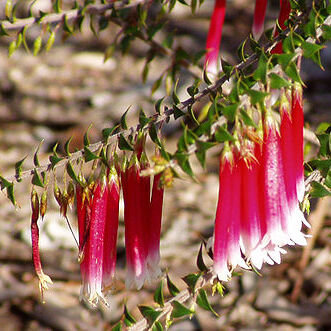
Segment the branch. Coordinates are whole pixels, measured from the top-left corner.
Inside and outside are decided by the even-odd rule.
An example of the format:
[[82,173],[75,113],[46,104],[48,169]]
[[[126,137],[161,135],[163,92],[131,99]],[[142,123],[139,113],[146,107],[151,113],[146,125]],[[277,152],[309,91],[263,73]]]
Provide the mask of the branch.
[[[183,111],[192,106],[197,102],[201,101],[204,97],[208,95],[212,92],[217,92],[222,86],[222,85],[238,72],[242,71],[246,69],[258,60],[258,55],[254,53],[247,58],[247,59],[236,65],[229,76],[224,75],[211,86],[204,89],[195,96],[187,99],[180,103],[179,109]],[[97,151],[100,147],[114,144],[121,136],[128,137],[129,135],[142,129],[146,131],[152,127],[152,125],[159,125],[169,121],[170,120],[170,116],[174,114],[175,108],[166,108],[162,114],[155,114],[149,118],[150,120],[149,124],[142,128],[139,124],[137,125],[121,131],[111,136],[107,142],[102,141],[89,145],[89,149],[93,152]],[[32,176],[36,169],[38,172],[47,171],[52,169],[52,164],[50,161],[48,164],[25,171],[21,173],[19,178],[15,175],[9,176],[5,179],[10,182],[19,181],[17,180]],[[264,45],[266,52],[270,52],[280,40],[289,35],[291,30],[287,28],[272,41]],[[70,157],[66,157],[55,165],[54,169],[65,165],[69,160],[74,161],[84,156],[84,149],[71,154]],[[297,17],[293,30],[298,29],[299,25],[304,22],[305,16],[302,14]],[[220,119],[213,127],[213,131],[219,125],[224,124],[224,119]],[[194,146],[189,146],[190,154],[194,153],[198,147],[194,144]],[[331,15],[329,15],[323,24],[331,25]],[[322,32],[321,27],[317,31],[317,37],[321,36]],[[200,138],[208,140],[207,137],[203,136]]]
[[[191,291],[188,286],[185,290],[183,290],[178,294],[174,297],[165,302],[164,307],[157,309],[155,309],[163,312],[158,316],[158,320],[165,316],[170,315],[173,309],[172,302],[177,301],[182,304],[189,300],[191,298],[201,289],[208,283],[212,283],[216,276],[214,275],[212,270],[208,270],[207,272],[203,274],[199,280],[199,282],[196,286],[194,292]],[[133,331],[140,331],[147,330],[148,326],[148,322],[146,318],[142,318],[141,320],[136,323],[132,326],[127,329]]]
[[136,0],[131,3],[127,4],[125,0],[120,3],[114,2],[107,4],[102,5],[100,4],[90,4],[83,8],[75,9],[58,13],[53,13],[47,14],[43,16],[41,15],[37,17],[32,17],[21,19],[17,19],[13,22],[6,20],[0,21],[1,27],[6,31],[10,31],[22,29],[25,27],[29,27],[34,24],[56,24],[62,22],[66,18],[67,22],[76,19],[77,19],[87,13],[91,15],[96,14],[101,14],[109,10],[113,9],[118,10],[126,8],[132,8],[137,6],[142,3],[148,2],[150,0]]

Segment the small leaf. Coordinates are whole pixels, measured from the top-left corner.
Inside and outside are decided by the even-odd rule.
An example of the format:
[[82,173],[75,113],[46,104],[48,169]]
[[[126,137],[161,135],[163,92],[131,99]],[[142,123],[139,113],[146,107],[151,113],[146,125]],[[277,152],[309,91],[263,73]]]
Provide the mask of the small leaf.
[[171,303],[173,307],[173,309],[171,315],[172,318],[179,318],[188,315],[194,314],[194,310],[189,309],[179,302],[175,300]]
[[256,90],[249,89],[247,92],[250,97],[252,105],[257,105],[255,104],[263,102],[265,98],[269,95],[269,93],[260,91],[256,91]]
[[112,329],[112,331],[122,331],[122,327],[121,322],[118,322]]
[[190,164],[188,155],[185,154],[180,152],[178,152],[175,154],[175,158],[177,159],[179,165],[183,171],[191,177],[194,178],[194,174],[193,172]]
[[183,278],[184,282],[188,285],[192,293],[196,292],[195,291],[195,288],[197,283],[201,276],[202,275],[200,273],[196,274],[191,273],[193,274],[189,274]]
[[85,162],[87,162],[98,159],[100,157],[94,153],[86,146],[84,146],[84,156]]
[[130,105],[122,116],[120,121],[121,127],[123,130],[127,130],[128,127],[127,126],[126,118],[127,114],[131,107]]
[[151,90],[151,93],[154,94],[156,90],[158,90],[161,85],[163,77],[163,75],[161,75],[154,83]]
[[204,262],[202,254],[203,243],[201,243],[197,259],[197,267],[198,267],[200,271],[206,271],[207,269],[207,268]]
[[8,57],[11,57],[13,53],[17,50],[17,47],[16,40],[14,40],[9,44],[8,51]]
[[254,79],[257,80],[261,81],[264,84],[266,84],[267,71],[268,67],[268,60],[264,52],[261,52],[258,64],[258,66],[253,75]]
[[144,316],[152,325],[159,316],[162,312],[160,311],[156,311],[153,307],[147,306],[141,305],[143,306],[139,306],[138,308],[143,316]]
[[149,134],[152,141],[160,147],[162,146],[160,145],[162,145],[158,135],[156,127],[154,123],[153,122],[149,129]]
[[314,181],[314,182],[311,183],[312,189],[310,193],[310,196],[315,198],[319,198],[327,196],[331,196],[331,190],[330,190],[324,185]]
[[130,144],[125,138],[123,135],[124,134],[120,134],[118,146],[120,149],[121,150],[125,150],[134,151],[134,149]]
[[242,109],[240,112],[242,118],[244,123],[249,126],[252,126],[256,128],[257,127],[255,123],[245,110]]
[[71,156],[70,149],[69,147],[72,139],[72,137],[69,137],[71,138],[67,140],[64,147],[66,153],[69,158]]
[[269,75],[270,81],[270,87],[273,89],[279,89],[285,87],[290,87],[291,85],[289,82],[280,76],[274,73],[272,73]]
[[136,323],[136,320],[130,313],[127,309],[127,307],[125,303],[124,306],[124,321],[126,325],[127,326],[131,326]]
[[107,141],[109,137],[111,137],[119,127],[119,125],[117,125],[111,128],[106,128],[102,130],[102,135],[104,140]]
[[163,97],[158,100],[157,101],[155,104],[155,110],[159,115],[161,112],[161,105],[165,97]]
[[162,307],[164,307],[164,302],[163,285],[163,280],[161,280],[159,285],[156,290],[154,294],[154,301],[157,303]]
[[46,52],[48,52],[50,50],[54,43],[55,39],[55,32],[53,31],[51,31],[50,35],[47,41],[45,48]]
[[34,169],[34,173],[32,179],[32,184],[40,187],[44,188],[44,184],[43,181],[40,176],[36,169]]
[[293,62],[291,62],[285,70],[285,72],[293,81],[298,82],[303,85],[305,85],[304,84],[301,79],[298,69],[295,63]]
[[179,294],[180,291],[179,290],[170,279],[169,275],[167,273],[167,286],[170,294],[174,297],[178,294]]
[[155,321],[155,322],[152,328],[152,331],[162,331],[164,330],[162,325],[159,321]]
[[177,95],[177,93],[176,89],[177,91],[178,79],[175,84],[175,86],[172,94],[172,98],[175,105],[178,105],[180,102],[180,100]]
[[205,290],[204,289],[200,289],[196,300],[197,304],[202,308],[213,313],[216,317],[220,317],[219,316],[214,310],[210,304],[208,300],[208,298]]
[[176,106],[174,104],[173,108],[174,112],[174,117],[176,121],[179,117],[186,115],[185,114],[185,112],[184,112]]
[[14,193],[14,185],[12,182],[11,185],[6,188],[7,196],[10,201],[11,201],[15,208],[17,205],[17,204]]
[[19,182],[23,179],[21,179],[22,171],[22,167],[24,162],[26,158],[25,156],[23,159],[17,162],[16,161],[15,168],[15,175],[17,182]]
[[68,174],[75,182],[80,183],[80,182],[77,175],[76,174],[70,161],[68,161],[66,167],[67,172]]
[[229,121],[230,122],[234,122],[234,121],[239,104],[238,103],[234,103],[234,104],[229,105],[223,108],[222,107],[222,112],[224,115]]
[[143,110],[144,109],[141,109],[139,115],[139,120],[140,128],[144,128],[146,125],[147,124],[151,121],[151,118],[148,118],[145,114]]
[[215,133],[215,138],[217,142],[234,141],[235,141],[234,137],[230,134],[224,126],[220,126]]
[[38,36],[34,42],[33,49],[33,55],[36,56],[39,52],[41,48],[42,44],[42,37],[40,36]]

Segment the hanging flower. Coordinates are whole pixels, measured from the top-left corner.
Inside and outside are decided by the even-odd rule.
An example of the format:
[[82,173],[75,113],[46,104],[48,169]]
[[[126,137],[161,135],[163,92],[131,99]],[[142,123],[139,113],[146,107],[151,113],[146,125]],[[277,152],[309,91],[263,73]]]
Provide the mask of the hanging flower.
[[219,197],[215,221],[214,238],[214,270],[220,280],[226,281],[230,279],[232,270],[238,265],[246,267],[245,263],[241,256],[240,243],[239,244],[240,232],[241,204],[237,202],[241,191],[241,179],[239,167],[237,162],[238,157],[231,146],[226,143],[220,160],[219,187]]
[[[279,27],[283,30],[286,28],[285,23],[286,20],[288,20],[291,10],[290,0],[280,0],[280,10],[278,20]],[[283,52],[282,47],[282,41],[278,42],[276,46],[272,49],[271,53],[276,54],[280,54]],[[278,33],[277,29],[275,29],[274,34],[274,38],[278,36],[279,33]]]
[[226,4],[226,0],[215,0],[214,10],[211,18],[209,30],[207,38],[206,46],[207,54],[206,52],[205,62],[206,70],[212,74],[216,75],[221,68],[219,68],[218,56],[222,35],[222,31],[225,15]]
[[142,192],[142,180],[140,174],[140,166],[136,154],[133,154],[131,161],[127,168],[121,173],[121,178],[123,190],[124,205],[125,239],[127,270],[126,283],[127,288],[135,287],[139,289],[142,287],[146,278],[146,238],[147,234],[146,225],[143,218],[148,217],[148,210],[142,209],[143,205],[147,200],[146,198],[147,192]]
[[255,5],[254,18],[253,20],[252,33],[255,40],[259,40],[263,32],[264,28],[264,24],[265,16],[268,0],[256,0]]
[[120,189],[118,176],[115,167],[112,167],[109,172],[109,178],[106,189],[107,196],[106,219],[104,241],[103,264],[103,268],[102,283],[104,291],[110,288],[114,278],[116,262],[116,255],[117,251],[116,247],[117,241],[117,236],[119,216],[119,205]]
[[37,192],[33,189],[31,196],[31,206],[32,210],[31,223],[31,229],[32,251],[32,257],[34,265],[35,271],[39,279],[39,286],[42,302],[43,300],[43,294],[44,290],[48,289],[52,282],[51,278],[48,275],[44,274],[41,263],[39,248],[39,229],[37,224],[39,217],[39,200]]

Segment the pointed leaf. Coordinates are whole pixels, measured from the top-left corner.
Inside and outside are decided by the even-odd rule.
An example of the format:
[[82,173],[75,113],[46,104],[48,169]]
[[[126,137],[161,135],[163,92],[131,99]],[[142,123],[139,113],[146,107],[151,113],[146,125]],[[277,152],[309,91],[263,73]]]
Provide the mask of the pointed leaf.
[[17,162],[16,161],[15,168],[15,175],[17,182],[19,182],[23,179],[21,179],[22,171],[22,167],[24,162],[26,158],[25,156],[23,159]]
[[289,82],[280,76],[274,73],[272,73],[269,75],[270,81],[270,87],[273,89],[279,89],[285,87],[290,87],[291,85]]
[[193,274],[189,274],[183,278],[184,282],[188,285],[192,293],[196,292],[195,291],[195,288],[197,283],[201,276],[201,273],[195,274],[191,273]]
[[134,149],[131,145],[125,138],[123,135],[124,134],[120,134],[118,146],[120,149],[121,150],[125,150],[134,151]]
[[164,307],[164,302],[163,285],[163,280],[161,280],[159,285],[156,290],[154,294],[154,301],[157,303],[162,307]]
[[151,324],[155,322],[155,321],[159,316],[162,312],[160,311],[156,311],[153,307],[147,306],[142,306],[144,305],[138,307],[138,308],[143,316],[148,320]]
[[179,302],[175,300],[171,303],[173,307],[173,309],[171,315],[172,318],[179,318],[188,315],[194,314],[194,310],[189,309]]
[[162,331],[164,330],[162,325],[159,321],[155,321],[155,322],[152,328],[152,331]]
[[124,321],[126,325],[127,326],[131,326],[136,323],[136,320],[131,314],[128,310],[126,304],[124,304]]
[[179,290],[170,279],[169,275],[167,273],[167,286],[170,294],[174,297],[180,292]]
[[211,312],[217,317],[219,317],[219,316],[214,310],[210,304],[208,300],[208,299],[207,295],[204,289],[200,289],[198,294],[197,299],[196,301],[199,306],[204,309]]
[[234,137],[230,134],[224,126],[220,126],[215,133],[215,138],[217,142],[234,141],[235,141]]
[[204,262],[202,254],[203,243],[201,243],[197,259],[197,267],[198,267],[200,271],[206,271],[207,269],[207,268]]
[[84,146],[84,156],[85,162],[90,162],[88,161],[99,159],[99,156],[94,153],[86,146]]
[[34,169],[34,174],[32,178],[32,184],[40,187],[44,188],[44,184],[43,181],[40,176],[36,169]]

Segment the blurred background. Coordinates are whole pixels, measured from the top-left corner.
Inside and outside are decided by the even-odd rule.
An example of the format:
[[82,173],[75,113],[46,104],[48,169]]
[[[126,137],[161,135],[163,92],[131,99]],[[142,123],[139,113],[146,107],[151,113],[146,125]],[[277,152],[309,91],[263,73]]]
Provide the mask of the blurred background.
[[[154,112],[153,100],[165,95],[163,87],[151,96],[151,86],[170,62],[168,57],[159,57],[152,63],[146,84],[142,83],[141,76],[148,47],[142,41],[134,41],[127,55],[117,52],[104,63],[104,52],[120,29],[112,23],[95,38],[86,21],[82,32],[63,40],[59,32],[51,50],[47,53],[43,50],[36,58],[21,47],[8,59],[9,37],[0,37],[0,174],[5,177],[14,174],[14,164],[26,156],[24,169],[33,168],[33,154],[40,141],[44,140],[40,150],[40,163],[47,164],[49,153],[58,141],[60,153],[66,141],[72,136],[71,150],[83,147],[83,134],[93,124],[89,132],[91,143],[101,140],[101,129],[115,125],[129,105],[128,125],[137,123],[137,111],[141,106],[148,115]],[[79,266],[77,262],[77,248],[64,219],[59,214],[59,209],[53,195],[49,194],[48,210],[43,222],[39,222],[41,255],[44,270],[55,283],[45,294],[45,304],[40,303],[38,284],[31,261],[30,226],[30,180],[25,180],[14,187],[19,207],[15,210],[3,192],[0,197],[0,330],[109,330],[122,317],[124,301],[135,318],[140,319],[137,304],[151,304],[157,283],[147,284],[140,292],[124,290],[125,263],[123,215],[120,220],[117,274],[115,288],[109,300],[110,308],[91,309],[79,302],[80,284]],[[330,200],[325,199],[318,201],[312,200],[312,212],[308,218],[313,226],[310,232],[312,245],[304,249],[300,247],[289,247],[281,265],[263,267],[261,277],[252,272],[245,271],[226,285],[224,298],[217,295],[211,298],[212,307],[221,315],[218,319],[198,307],[194,319],[175,322],[170,330],[188,331],[196,330],[331,330],[331,229],[331,215]],[[212,235],[218,192],[218,150],[214,149],[208,154],[207,169],[203,170],[195,159],[191,160],[200,183],[195,183],[188,179],[176,180],[174,186],[166,191],[161,249],[163,271],[168,269],[173,282],[181,289],[186,287],[181,277],[196,270],[196,258],[201,240]],[[330,121],[331,90],[331,47],[322,50],[323,71],[311,62],[303,64],[306,127],[314,129],[322,122]],[[187,52],[203,50],[214,1],[206,0],[194,17],[188,7],[177,5],[167,20],[166,30],[176,33],[175,46],[182,46]],[[255,1],[242,0],[228,0],[221,50],[222,57],[232,64],[237,63],[236,48],[249,35]],[[172,151],[180,134],[179,123],[169,123],[165,128],[167,147]],[[186,87],[194,81],[188,72],[182,71],[179,93],[181,100],[187,98]],[[270,28],[278,14],[278,1],[269,1],[266,23]],[[38,0],[33,10],[50,11],[51,0]],[[40,32],[38,26],[28,29],[27,41],[30,46]],[[316,153],[314,142],[308,142],[306,150],[308,159]],[[17,16],[26,16],[26,3],[22,1]],[[72,226],[76,229],[75,210],[68,215]],[[4,1],[0,1],[0,19],[4,19]],[[155,38],[162,41],[166,35],[161,31]],[[63,0],[64,6],[73,2]]]

